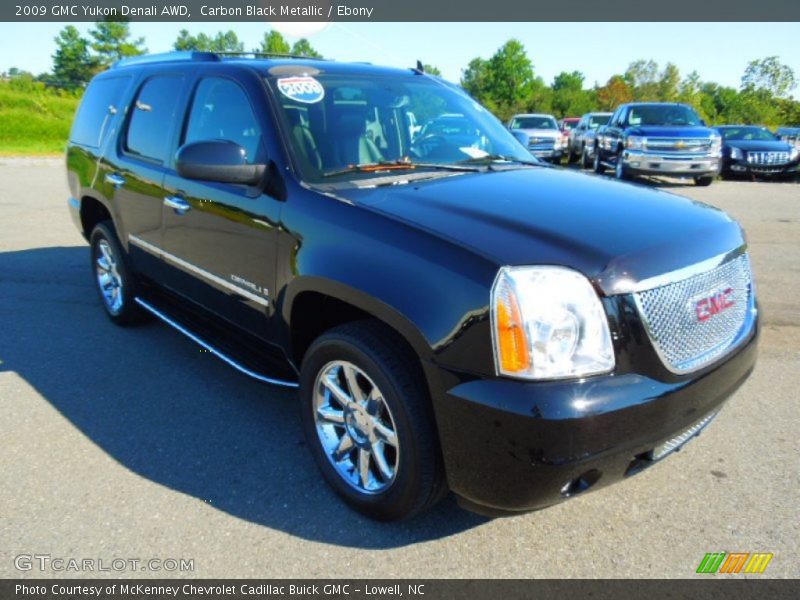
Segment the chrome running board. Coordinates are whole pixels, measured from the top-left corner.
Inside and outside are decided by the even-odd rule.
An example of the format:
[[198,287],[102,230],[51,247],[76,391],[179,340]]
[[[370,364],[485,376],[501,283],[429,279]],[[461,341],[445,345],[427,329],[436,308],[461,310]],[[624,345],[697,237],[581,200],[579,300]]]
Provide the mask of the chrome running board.
[[252,378],[262,382],[278,386],[290,388],[299,388],[299,383],[268,377],[256,372],[244,366],[232,358],[210,344],[171,318],[148,302],[136,296],[135,302],[147,311],[162,321],[178,331],[238,371]]

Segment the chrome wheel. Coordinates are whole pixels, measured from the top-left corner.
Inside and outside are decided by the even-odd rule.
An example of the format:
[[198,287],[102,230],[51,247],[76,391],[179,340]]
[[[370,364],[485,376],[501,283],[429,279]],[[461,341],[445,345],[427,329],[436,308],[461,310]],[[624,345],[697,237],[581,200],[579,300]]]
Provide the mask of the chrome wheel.
[[358,367],[348,361],[334,361],[326,364],[317,375],[314,386],[314,416],[317,434],[324,452],[340,477],[357,491],[368,494],[382,493],[394,482],[399,464],[400,452],[395,423],[390,410],[381,392],[372,380]]
[[114,256],[112,248],[107,240],[101,239],[97,245],[97,250],[98,254],[95,261],[97,283],[106,307],[110,313],[115,315],[119,313],[122,308],[123,302],[123,287],[122,279],[118,271],[116,258]]

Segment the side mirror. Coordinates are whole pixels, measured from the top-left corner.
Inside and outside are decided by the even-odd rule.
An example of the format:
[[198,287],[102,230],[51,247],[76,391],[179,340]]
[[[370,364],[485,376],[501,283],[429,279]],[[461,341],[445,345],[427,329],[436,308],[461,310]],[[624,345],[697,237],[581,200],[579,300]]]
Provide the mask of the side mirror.
[[519,130],[511,130],[512,135],[527,149],[529,145],[529,138],[528,134],[523,131]]
[[700,119],[700,122],[702,126],[706,127],[707,125],[706,121],[704,119]]
[[176,170],[180,176],[189,179],[204,180],[225,183],[255,185],[262,182],[267,169],[266,164],[248,164],[246,152],[244,148],[234,142],[226,140],[206,140],[188,143],[178,149],[176,156]]

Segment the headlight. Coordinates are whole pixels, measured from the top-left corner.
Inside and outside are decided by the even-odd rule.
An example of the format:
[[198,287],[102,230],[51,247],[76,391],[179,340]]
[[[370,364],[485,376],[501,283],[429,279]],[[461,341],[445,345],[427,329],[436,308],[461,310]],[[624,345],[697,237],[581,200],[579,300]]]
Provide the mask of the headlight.
[[576,377],[613,371],[615,360],[606,316],[598,296],[587,278],[572,269],[549,266],[533,267],[504,267],[499,272],[492,289],[491,314],[495,360],[498,374],[527,379],[547,379]]
[[790,161],[793,161],[800,157],[800,148],[799,148],[795,146],[790,151]]
[[646,142],[646,138],[641,136],[629,136],[626,140],[625,144],[626,148],[631,149],[636,149],[640,150],[645,148]]
[[731,147],[730,157],[734,160],[742,160],[744,157],[743,153],[741,149],[736,147]]
[[715,135],[711,135],[711,144],[710,148],[711,152],[720,152],[722,144],[722,140],[721,136]]

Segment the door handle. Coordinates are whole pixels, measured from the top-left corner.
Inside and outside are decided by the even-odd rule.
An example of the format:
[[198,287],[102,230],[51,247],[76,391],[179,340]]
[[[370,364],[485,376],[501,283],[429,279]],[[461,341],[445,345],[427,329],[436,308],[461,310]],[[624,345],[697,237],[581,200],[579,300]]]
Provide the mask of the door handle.
[[185,214],[189,210],[191,209],[191,205],[184,199],[179,196],[166,196],[163,201],[163,204],[168,207],[173,209],[176,214],[181,215]]
[[124,185],[126,181],[124,177],[123,177],[117,173],[107,173],[104,178],[105,182],[112,185],[113,187],[118,188]]

